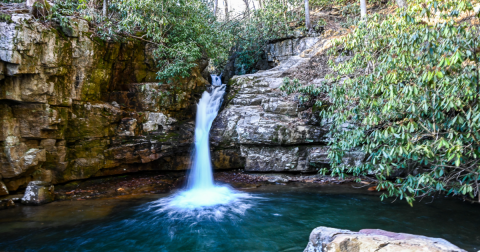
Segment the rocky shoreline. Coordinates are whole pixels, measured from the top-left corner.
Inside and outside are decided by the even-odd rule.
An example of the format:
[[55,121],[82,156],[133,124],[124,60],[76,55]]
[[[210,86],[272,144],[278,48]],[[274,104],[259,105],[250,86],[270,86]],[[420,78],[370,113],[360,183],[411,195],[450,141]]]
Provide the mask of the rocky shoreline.
[[[52,186],[52,198],[33,205],[39,205],[57,201],[87,200],[92,199],[112,198],[120,196],[131,195],[154,194],[167,193],[173,190],[184,188],[187,174],[188,173],[182,171],[178,172],[155,172],[133,173],[129,174],[96,178],[74,181],[58,185]],[[289,183],[301,183],[317,185],[354,183],[353,177],[343,179],[317,174],[296,174],[274,173],[248,173],[243,170],[232,170],[230,171],[219,171],[214,174],[215,182],[223,184],[227,184],[236,189],[244,189],[255,188],[266,185],[273,184],[287,185]],[[9,195],[0,197],[0,209],[12,208],[19,204],[34,204],[23,200],[25,194],[20,190]],[[376,183],[373,179],[364,177],[363,186]],[[49,190],[51,185],[49,184],[44,187]]]
[[[74,203],[78,201],[93,202],[100,200],[105,203],[111,200],[119,200],[123,201],[140,197],[156,197],[152,194],[164,194],[184,187],[186,179],[186,172],[166,172],[162,173],[146,172],[81,180],[55,186],[54,199],[56,203],[67,204]],[[313,230],[310,236],[308,244],[303,252],[318,252],[385,251],[415,251],[462,252],[466,251],[443,239],[402,233],[395,233],[382,230],[364,229],[358,232],[326,227],[320,227]],[[362,187],[361,190],[367,193],[370,186],[376,182],[367,178],[360,183],[354,183],[353,178],[346,178],[342,180],[328,176],[324,176],[317,174],[247,173],[243,170],[217,171],[214,175],[216,183],[229,185],[240,190],[256,189],[263,186],[268,189],[268,185],[287,186],[308,186],[337,185],[342,185],[355,188]],[[13,194],[6,197],[0,198],[0,206],[11,209],[17,207],[21,210],[19,206],[22,202],[23,195]]]

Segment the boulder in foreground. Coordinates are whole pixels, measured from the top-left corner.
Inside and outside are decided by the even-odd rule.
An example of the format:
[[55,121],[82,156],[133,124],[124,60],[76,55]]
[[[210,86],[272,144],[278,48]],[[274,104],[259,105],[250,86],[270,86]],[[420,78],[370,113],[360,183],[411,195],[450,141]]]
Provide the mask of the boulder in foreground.
[[364,229],[357,232],[326,227],[317,227],[311,232],[308,244],[304,252],[368,252],[372,251],[382,252],[399,251],[408,252],[421,251],[444,252],[467,252],[441,238],[433,238],[424,236],[401,233],[397,233],[376,229]]

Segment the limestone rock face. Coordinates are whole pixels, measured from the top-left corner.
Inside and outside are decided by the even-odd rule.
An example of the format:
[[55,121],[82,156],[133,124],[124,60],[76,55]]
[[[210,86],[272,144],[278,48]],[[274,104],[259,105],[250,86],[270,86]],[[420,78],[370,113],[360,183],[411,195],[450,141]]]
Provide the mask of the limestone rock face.
[[[144,170],[183,170],[189,168],[189,154],[194,132],[194,113],[199,94],[205,90],[208,83],[200,74],[203,69],[193,69],[190,77],[167,83],[159,83],[156,79],[157,70],[152,56],[153,46],[142,42],[109,43],[94,37],[87,21],[74,17],[66,17],[68,25],[60,27],[51,27],[35,21],[29,13],[26,5],[24,9],[11,13],[12,23],[0,22],[0,195],[25,188],[31,180],[40,180],[54,184],[79,179]],[[230,168],[229,163],[241,163],[238,158],[226,151],[215,154],[220,158],[219,167]]]
[[402,233],[397,233],[376,229],[364,229],[357,232],[326,227],[318,227],[313,230],[310,235],[309,242],[304,252],[368,252],[372,251],[387,252],[401,251],[410,252],[422,251],[441,252],[465,252],[465,250],[461,249],[454,245],[443,239]]
[[[245,161],[245,170],[259,172],[314,172],[329,164],[328,153],[329,127],[329,121],[318,117],[318,111],[313,112],[311,106],[299,105],[297,95],[287,95],[279,89],[283,83],[286,72],[295,72],[304,64],[308,62],[310,56],[324,47],[328,43],[317,38],[304,38],[297,40],[286,40],[270,45],[271,55],[281,61],[276,68],[248,75],[235,76],[228,82],[228,94],[224,103],[224,108],[217,117],[212,126],[211,135],[211,141],[215,151],[223,151],[238,152]],[[359,165],[365,157],[361,151],[353,151],[345,155],[342,162]],[[320,83],[321,80],[314,79],[312,83]]]
[[301,38],[290,38],[268,44],[266,51],[267,51],[268,63],[273,64],[271,63],[277,64],[288,59],[293,56],[299,55],[304,51],[314,46],[320,39],[319,37],[305,37]]
[[40,205],[48,203],[54,201],[54,186],[49,184],[49,183],[42,181],[31,181],[28,185],[25,192],[24,196],[21,200],[22,204],[31,205]]
[[315,157],[315,151],[319,151],[326,142],[327,127],[318,123],[314,123],[310,120],[313,115],[303,113],[303,108],[299,108],[293,97],[286,96],[278,89],[283,82],[282,72],[306,60],[295,56],[290,61],[271,70],[253,75],[235,76],[229,83],[229,93],[225,101],[226,106],[219,114],[213,124],[211,132],[211,141],[216,150],[240,150],[240,154],[245,160],[245,170],[250,171],[300,171],[305,172],[319,169],[315,164],[328,163]]

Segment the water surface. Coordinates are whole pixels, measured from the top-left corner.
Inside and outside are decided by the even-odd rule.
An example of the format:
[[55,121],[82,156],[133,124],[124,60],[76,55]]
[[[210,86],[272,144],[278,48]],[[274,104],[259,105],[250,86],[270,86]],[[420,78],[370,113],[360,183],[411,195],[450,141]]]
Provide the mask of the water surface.
[[479,206],[468,204],[455,199],[442,198],[436,199],[433,203],[417,202],[413,208],[402,202],[380,201],[377,194],[345,186],[328,186],[316,187],[292,185],[288,186],[272,185],[244,191],[245,195],[231,205],[219,206],[201,209],[177,210],[168,207],[164,204],[171,195],[153,195],[134,198],[64,202],[56,202],[39,207],[25,206],[0,211],[0,251],[206,251],[303,251],[308,241],[308,236],[312,229],[318,226],[326,226],[354,230],[369,228],[378,228],[396,232],[402,232],[443,238],[469,251],[478,251],[480,247],[480,221],[478,217]]

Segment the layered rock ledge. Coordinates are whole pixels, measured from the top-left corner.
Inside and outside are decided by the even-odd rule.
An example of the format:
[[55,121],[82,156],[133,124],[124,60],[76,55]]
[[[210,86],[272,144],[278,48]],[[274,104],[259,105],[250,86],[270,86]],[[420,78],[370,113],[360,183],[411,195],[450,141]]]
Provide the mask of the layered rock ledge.
[[[289,49],[278,66],[269,70],[247,75],[235,76],[228,83],[228,94],[224,103],[224,108],[217,117],[212,126],[211,135],[211,141],[215,151],[220,151],[230,153],[238,153],[236,160],[244,160],[245,171],[258,172],[316,172],[322,167],[329,166],[328,151],[328,135],[330,127],[328,120],[319,117],[319,113],[310,105],[298,103],[298,94],[286,95],[280,88],[289,74],[301,72],[309,62],[311,57],[320,53],[330,46],[331,40],[315,38],[311,39],[299,46],[303,51],[291,49],[294,42],[282,41]],[[365,155],[361,152],[350,152],[344,158],[344,162],[357,164],[363,161]],[[320,84],[323,80],[322,75],[315,78],[301,85]]]
[[[75,180],[147,170],[184,170],[189,168],[191,147],[194,133],[195,104],[209,84],[200,74],[208,63],[203,59],[187,78],[160,84],[156,79],[157,70],[152,54],[153,46],[137,40],[128,40],[124,43],[108,42],[96,38],[88,22],[77,17],[66,17],[68,26],[42,23],[32,17],[24,3],[15,4],[16,11],[11,13],[11,22],[0,22],[0,80],[0,196],[25,188],[31,180],[57,184]],[[228,83],[228,93],[222,110],[212,126],[212,161],[215,169],[242,169],[261,172],[314,172],[328,164],[327,152],[328,126],[311,107],[298,105],[296,96],[286,96],[279,90],[286,72],[298,69],[329,42],[318,37],[280,41],[269,46],[271,59],[281,64],[270,70],[250,75],[236,76]],[[345,162],[360,162],[363,157],[362,153],[352,153],[345,158]]]
[[[106,42],[95,37],[87,21],[74,17],[67,17],[69,25],[62,27],[52,23],[46,24],[37,21],[29,14],[26,6],[22,3],[15,5],[16,10],[26,8],[11,14],[11,22],[0,22],[0,101],[0,196],[25,187],[31,181],[42,181],[54,184],[80,179],[145,170],[183,170],[189,167],[189,154],[194,132],[194,110],[196,101],[209,84],[199,73],[206,67],[206,61],[199,62],[199,67],[192,71],[191,77],[167,83],[159,83],[156,79],[157,70],[152,55],[152,45],[130,39],[124,43]],[[222,157],[228,154],[223,152],[215,155]]]

